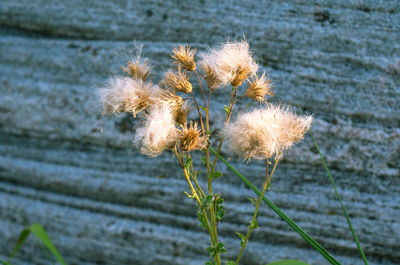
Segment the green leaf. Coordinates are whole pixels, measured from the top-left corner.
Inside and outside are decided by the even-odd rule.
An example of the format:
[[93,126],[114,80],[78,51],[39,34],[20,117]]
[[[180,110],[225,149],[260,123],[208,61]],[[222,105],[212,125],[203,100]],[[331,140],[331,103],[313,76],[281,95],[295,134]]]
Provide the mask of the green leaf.
[[219,253],[226,253],[226,249],[224,247],[224,243],[220,242],[219,242],[216,247]]
[[201,200],[203,208],[208,208],[212,202],[213,198],[213,194],[211,194],[207,195],[202,201]]
[[235,232],[237,236],[241,239],[240,246],[242,247],[245,241],[245,237],[242,233],[238,232]]
[[252,220],[250,223],[249,228],[250,230],[257,229],[259,227],[258,224],[257,220]]
[[334,180],[326,163],[324,157],[321,152],[318,145],[315,140],[312,133],[310,132],[313,143],[317,150],[320,156],[320,158],[325,169],[336,194],[338,200],[341,206],[342,210],[344,214],[349,227],[352,233],[352,235],[359,251],[362,257],[363,261],[365,265],[369,265],[365,255],[355,231],[353,228],[350,218],[348,215],[343,203],[340,195],[336,187]]
[[188,157],[185,161],[185,164],[184,165],[187,170],[190,166],[192,162],[192,158]]
[[202,156],[201,159],[202,162],[205,167],[207,164],[206,157]]
[[227,115],[229,115],[229,107],[225,105],[224,108]]
[[217,208],[216,215],[216,219],[219,221],[224,217],[226,212],[223,207],[224,206],[218,206]]
[[199,209],[198,214],[198,219],[200,223],[201,227],[205,228],[203,229],[208,229],[207,221],[206,220],[202,212]]
[[218,171],[214,171],[212,175],[213,180],[215,178],[221,177],[223,174],[222,173]]
[[204,264],[207,265],[215,265],[215,262],[213,261],[208,261]]
[[308,264],[300,261],[294,260],[282,260],[274,262],[273,262],[266,265],[310,265]]
[[253,198],[249,197],[248,199],[252,204],[256,205],[257,203],[258,198]]
[[[274,211],[295,231],[301,236],[317,251],[329,262],[334,265],[340,265],[341,263],[334,258],[329,252],[314,239],[299,227],[294,221],[281,211],[279,207],[278,207],[272,202],[264,195],[262,200]],[[228,168],[234,172],[236,176],[240,178],[249,188],[253,190],[253,192],[260,196],[260,192],[254,184],[253,184],[220,155],[218,157]],[[216,156],[216,151],[210,146],[209,148]]]
[[216,205],[223,204],[224,200],[224,199],[218,196],[215,200],[215,203]]
[[63,265],[67,265],[66,264],[62,257],[54,245],[45,231],[43,227],[38,224],[34,224],[30,226],[23,229],[20,234],[15,246],[10,257],[10,259],[12,259],[25,242],[27,238],[31,233],[39,239],[49,250],[54,256],[57,260],[59,262]]
[[227,260],[226,265],[236,265],[236,262],[234,261],[228,261]]
[[5,261],[0,260],[0,264],[7,265],[11,265],[11,264]]
[[207,108],[203,107],[204,106],[199,106],[199,108],[206,112],[207,112]]

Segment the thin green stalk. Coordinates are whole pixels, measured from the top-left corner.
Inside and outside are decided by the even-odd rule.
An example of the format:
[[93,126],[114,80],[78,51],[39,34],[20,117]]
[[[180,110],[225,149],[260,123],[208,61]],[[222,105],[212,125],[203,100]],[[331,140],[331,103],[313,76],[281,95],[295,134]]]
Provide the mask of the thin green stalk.
[[[226,119],[224,125],[228,124],[228,123],[230,119],[233,107],[236,101],[236,99],[237,87],[233,87],[233,89],[232,91],[229,105]],[[211,172],[211,174],[213,174],[215,170],[216,165],[218,158],[218,156],[220,153],[224,139],[224,137],[222,136],[219,142],[219,143],[216,155],[212,165]]]
[[333,178],[327,165],[323,155],[322,154],[317,143],[316,142],[312,133],[310,132],[313,143],[317,150],[320,156],[323,165],[325,169],[336,194],[338,200],[339,200],[342,210],[344,214],[349,227],[352,233],[352,235],[359,251],[362,257],[363,261],[365,265],[368,265],[368,262],[355,231],[353,228],[350,218],[348,215],[336,186]]
[[[290,218],[285,214],[272,202],[264,196],[263,201],[274,211],[294,230],[302,237],[315,249],[329,262],[333,265],[341,265],[339,261],[338,261],[322,246],[314,239],[304,231]],[[230,169],[254,192],[259,196],[261,194],[259,190],[245,177],[233,167],[230,163],[225,160],[222,156],[218,155],[218,158]],[[216,151],[210,146],[210,150],[216,155]]]
[[[263,189],[259,198],[257,201],[254,213],[249,227],[243,243],[242,244],[238,257],[236,261],[236,265],[238,265],[240,261],[242,255],[250,237],[251,233],[256,227],[254,224],[256,224],[258,210],[265,192],[267,189],[269,181],[271,177],[269,177],[269,162],[267,158],[266,163],[266,175],[265,180],[263,185]],[[277,165],[277,160],[276,163]]]

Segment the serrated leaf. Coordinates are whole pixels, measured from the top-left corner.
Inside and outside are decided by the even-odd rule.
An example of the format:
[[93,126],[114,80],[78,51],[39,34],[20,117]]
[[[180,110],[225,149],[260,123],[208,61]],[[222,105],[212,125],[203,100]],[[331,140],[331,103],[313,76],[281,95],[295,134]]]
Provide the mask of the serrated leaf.
[[236,262],[234,261],[227,261],[226,265],[236,265]]
[[245,240],[245,236],[243,234],[239,232],[235,232],[238,237],[242,240]]
[[218,246],[216,247],[219,253],[226,253],[226,249],[224,247],[224,243],[220,242],[216,245]]
[[295,260],[279,260],[281,261],[277,261],[267,264],[268,265],[310,265],[308,264],[307,263]]
[[223,174],[222,173],[218,171],[214,171],[214,173],[212,175],[213,180],[215,178],[221,177]]
[[204,264],[207,265],[215,265],[215,262],[213,261],[208,261]]

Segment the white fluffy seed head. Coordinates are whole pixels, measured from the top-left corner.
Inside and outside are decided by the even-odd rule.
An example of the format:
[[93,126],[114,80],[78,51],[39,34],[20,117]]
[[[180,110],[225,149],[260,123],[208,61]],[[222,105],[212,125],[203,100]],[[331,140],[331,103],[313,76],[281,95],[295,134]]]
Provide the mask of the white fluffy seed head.
[[239,42],[228,42],[224,44],[219,48],[215,49],[211,49],[208,53],[202,53],[201,58],[200,65],[206,73],[209,72],[215,74],[221,85],[226,85],[230,84],[234,86],[239,86],[247,77],[256,73],[258,69],[258,64],[254,60],[250,51],[248,43],[244,41]]
[[143,127],[138,128],[135,135],[134,142],[142,154],[152,157],[156,157],[166,150],[174,147],[178,139],[178,132],[175,126],[174,118],[169,106],[166,104],[162,104],[152,108],[149,112],[144,123]]
[[123,112],[129,112],[136,116],[136,114],[148,107],[150,102],[151,93],[153,85],[150,83],[146,83],[141,80],[134,80],[128,77],[113,77],[108,80],[106,85],[98,91],[99,97],[103,107],[103,114],[113,114]]
[[298,116],[286,107],[268,104],[264,109],[256,109],[248,113],[239,114],[236,121],[226,126],[223,131],[223,134],[228,143],[230,150],[235,154],[247,160],[254,159],[266,159],[280,153],[289,148],[295,143],[300,141],[304,138],[304,134],[309,130],[312,120],[312,116]]

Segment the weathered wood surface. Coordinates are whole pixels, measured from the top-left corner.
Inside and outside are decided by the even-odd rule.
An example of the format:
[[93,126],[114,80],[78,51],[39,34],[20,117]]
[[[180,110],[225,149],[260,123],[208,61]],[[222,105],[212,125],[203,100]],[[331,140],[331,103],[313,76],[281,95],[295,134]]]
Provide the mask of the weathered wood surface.
[[[400,152],[400,4],[396,1],[321,1],[318,7],[307,1],[221,1],[217,4],[210,1],[53,1],[2,0],[0,11],[0,259],[10,252],[24,221],[43,224],[69,264],[205,264],[208,236],[197,225],[193,203],[183,193],[188,188],[172,156],[165,154],[156,159],[146,159],[132,148],[130,131],[133,122],[125,116],[103,119],[103,133],[95,103],[95,89],[131,55],[134,40],[144,44],[143,55],[153,60],[156,66],[155,79],[169,66],[169,50],[179,43],[189,42],[201,50],[231,37],[235,39],[245,34],[263,67],[273,80],[276,94],[275,100],[293,104],[313,113],[314,121],[312,130],[322,148],[371,264],[398,264],[400,260],[400,180],[399,176]],[[269,197],[300,225],[326,247],[344,264],[362,264],[337,201],[309,137],[286,155],[277,172]],[[280,258],[300,259],[313,264],[327,263],[267,207],[262,207],[259,220],[260,227],[254,235],[243,259],[243,264],[264,264]],[[224,176],[214,186],[226,199],[227,216],[219,228],[228,250],[227,258],[236,254],[240,243],[233,232],[245,230],[253,209],[246,198],[253,195],[221,165]],[[48,264],[48,258],[35,241],[31,239],[15,260],[15,264]],[[233,160],[234,164],[259,184],[262,180],[263,170],[261,163],[247,164]],[[222,107],[226,100],[224,91],[219,91],[215,109]],[[222,118],[222,114],[212,120],[217,124]]]

